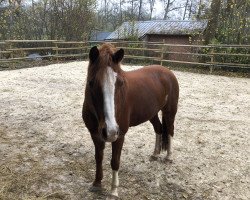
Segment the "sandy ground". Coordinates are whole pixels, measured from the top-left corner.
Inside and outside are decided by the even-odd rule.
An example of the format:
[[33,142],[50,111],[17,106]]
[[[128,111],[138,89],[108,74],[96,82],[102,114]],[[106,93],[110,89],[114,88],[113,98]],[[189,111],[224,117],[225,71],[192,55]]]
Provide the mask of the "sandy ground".
[[[218,76],[197,74],[175,71],[180,84],[180,100],[175,126],[175,135],[173,143],[173,163],[164,163],[160,161],[150,161],[149,157],[153,152],[155,136],[151,124],[147,123],[131,128],[127,134],[121,158],[120,177],[120,199],[194,199],[198,200],[209,199],[229,200],[238,199],[250,200],[250,132],[249,128],[250,120],[250,80],[243,78],[231,78]],[[106,144],[104,163],[104,191],[97,193],[93,193],[88,190],[93,180],[95,171],[94,150],[91,138],[81,119],[81,109],[84,96],[84,87],[86,75],[87,62],[73,62],[71,63],[0,72],[0,199],[6,200],[13,199],[105,199],[110,189],[111,178],[110,157],[110,144]],[[130,66],[124,66],[126,70],[137,68]]]

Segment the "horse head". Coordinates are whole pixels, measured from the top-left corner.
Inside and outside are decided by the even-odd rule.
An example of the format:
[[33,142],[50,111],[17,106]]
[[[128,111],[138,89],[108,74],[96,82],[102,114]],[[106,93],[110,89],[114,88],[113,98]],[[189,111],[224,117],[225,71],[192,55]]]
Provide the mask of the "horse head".
[[112,142],[116,141],[119,135],[120,130],[116,118],[116,111],[115,98],[116,90],[123,85],[123,81],[120,75],[121,70],[120,63],[123,58],[124,54],[124,49],[117,50],[110,44],[104,44],[98,48],[96,46],[92,47],[89,53],[89,58],[88,75],[87,79],[88,85],[91,95],[92,102],[96,115],[98,122],[98,132],[104,140],[108,142]]

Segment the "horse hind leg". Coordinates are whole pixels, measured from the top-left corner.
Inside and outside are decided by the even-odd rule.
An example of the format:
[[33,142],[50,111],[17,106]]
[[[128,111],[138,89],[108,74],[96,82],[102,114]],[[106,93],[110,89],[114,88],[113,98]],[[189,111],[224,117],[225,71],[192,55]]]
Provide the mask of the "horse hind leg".
[[162,149],[167,151],[166,161],[167,160],[172,161],[172,141],[174,134],[174,123],[176,112],[178,110],[174,109],[173,110],[163,111],[162,114],[162,124],[163,129],[162,140]]
[[152,156],[151,157],[152,160],[156,160],[159,155],[161,151],[162,137],[162,125],[159,119],[158,114],[154,116],[150,121],[153,126],[154,130],[156,134],[155,134],[156,136],[154,152]]

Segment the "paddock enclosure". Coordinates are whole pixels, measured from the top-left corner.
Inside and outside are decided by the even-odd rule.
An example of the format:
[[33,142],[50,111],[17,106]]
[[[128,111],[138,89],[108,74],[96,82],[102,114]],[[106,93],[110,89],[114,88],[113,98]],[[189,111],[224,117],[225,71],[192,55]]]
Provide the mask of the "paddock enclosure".
[[[175,123],[175,134],[173,142],[173,163],[166,163],[160,160],[151,161],[149,156],[153,153],[155,136],[152,125],[148,122],[136,127],[130,128],[126,136],[121,158],[119,195],[121,199],[194,199],[198,200],[209,199],[250,199],[250,132],[249,128],[250,120],[250,80],[246,78],[236,78],[174,71],[180,85],[180,97],[178,110]],[[81,112],[84,95],[84,87],[88,62],[82,61],[24,69],[0,72],[0,199],[68,199],[72,200],[85,199],[105,199],[110,189],[111,175],[110,163],[111,145],[107,143],[103,164],[104,171],[103,192],[93,193],[88,190],[92,183],[95,171],[94,148],[91,138],[81,118]],[[131,70],[141,66],[122,66],[123,69]]]

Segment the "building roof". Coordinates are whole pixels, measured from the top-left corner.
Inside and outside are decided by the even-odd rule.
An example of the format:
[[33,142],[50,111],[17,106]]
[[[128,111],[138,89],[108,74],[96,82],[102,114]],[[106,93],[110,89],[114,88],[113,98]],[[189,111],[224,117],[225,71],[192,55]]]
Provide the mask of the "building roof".
[[138,38],[141,38],[148,34],[157,34],[178,35],[186,35],[197,34],[204,31],[206,29],[207,25],[207,21],[204,20],[200,21],[181,21],[159,20],[155,20],[153,21],[143,21],[125,22],[107,37],[106,40],[121,39],[125,39],[129,37],[130,36],[138,36]]
[[103,32],[97,31],[93,33],[92,32],[90,40],[93,41],[102,41],[106,39],[111,33],[112,32]]

